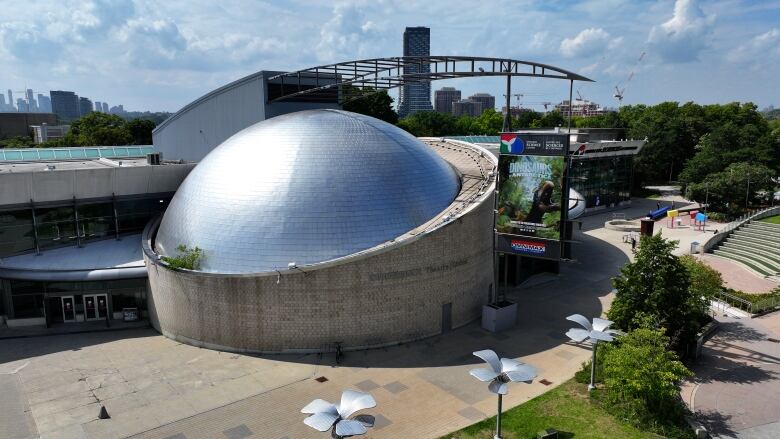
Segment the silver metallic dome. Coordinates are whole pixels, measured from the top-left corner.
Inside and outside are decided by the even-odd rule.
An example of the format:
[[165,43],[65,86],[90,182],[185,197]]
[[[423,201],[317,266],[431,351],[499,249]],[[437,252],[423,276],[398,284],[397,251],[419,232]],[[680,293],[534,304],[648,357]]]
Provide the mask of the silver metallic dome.
[[285,269],[293,262],[300,266],[347,256],[393,239],[428,221],[451,204],[459,190],[459,179],[452,167],[422,142],[399,128],[371,117],[338,110],[312,110],[283,115],[260,122],[233,135],[204,158],[181,184],[163,217],[156,239],[157,250],[164,255],[174,255],[179,244],[204,249],[200,270],[223,273],[254,273]]

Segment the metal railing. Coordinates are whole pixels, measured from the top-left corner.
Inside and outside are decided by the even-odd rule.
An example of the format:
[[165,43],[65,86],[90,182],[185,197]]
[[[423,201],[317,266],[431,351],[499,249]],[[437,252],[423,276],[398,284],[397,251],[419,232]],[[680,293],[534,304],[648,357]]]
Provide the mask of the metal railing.
[[752,315],[757,314],[770,309],[780,307],[780,295],[775,295],[759,301],[752,302],[737,296],[722,291],[714,295],[716,299],[727,304],[732,307],[737,308]]

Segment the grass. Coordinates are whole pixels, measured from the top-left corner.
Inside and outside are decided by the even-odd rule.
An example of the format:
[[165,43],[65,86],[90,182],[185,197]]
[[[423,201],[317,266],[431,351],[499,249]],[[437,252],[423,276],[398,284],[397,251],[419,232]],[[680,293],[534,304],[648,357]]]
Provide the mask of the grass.
[[[612,438],[631,439],[661,438],[662,436],[640,430],[616,418],[608,413],[597,403],[591,401],[585,384],[578,383],[572,379],[542,395],[504,413],[502,417],[502,436],[506,439],[535,439],[538,432],[547,428],[553,428],[559,431],[559,438],[594,439]],[[492,439],[495,432],[495,417],[486,420],[443,437],[447,439]]]
[[780,215],[774,215],[776,216],[767,217],[760,220],[760,222],[764,222],[774,224],[780,224]]

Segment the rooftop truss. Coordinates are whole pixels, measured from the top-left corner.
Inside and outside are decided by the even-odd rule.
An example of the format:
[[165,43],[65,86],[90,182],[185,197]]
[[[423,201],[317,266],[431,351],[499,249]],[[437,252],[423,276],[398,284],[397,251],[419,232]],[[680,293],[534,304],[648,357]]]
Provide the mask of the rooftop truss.
[[409,84],[429,82],[433,80],[473,77],[531,77],[593,82],[592,80],[578,74],[552,66],[528,61],[498,58],[455,56],[406,56],[399,57],[367,59],[324,65],[277,75],[269,78],[268,83],[278,85],[280,89],[273,96],[269,96],[269,102],[276,102],[307,95],[307,99],[333,99],[337,92],[339,101],[345,102],[365,95],[364,87],[379,91],[399,87]]

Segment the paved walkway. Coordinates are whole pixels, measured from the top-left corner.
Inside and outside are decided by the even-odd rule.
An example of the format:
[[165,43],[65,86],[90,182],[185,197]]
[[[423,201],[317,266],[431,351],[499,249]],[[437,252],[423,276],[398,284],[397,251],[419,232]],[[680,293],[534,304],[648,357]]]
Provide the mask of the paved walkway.
[[758,318],[752,319],[739,319],[717,316],[721,328],[705,345],[699,362],[693,369],[696,374],[695,380],[685,384],[682,397],[715,438],[770,439],[780,438],[780,349],[780,312]]
[[780,285],[776,282],[769,280],[746,268],[743,265],[726,258],[716,256],[712,254],[703,254],[698,256],[701,261],[721,273],[725,285],[736,290],[740,290],[747,293],[765,293],[769,292]]

